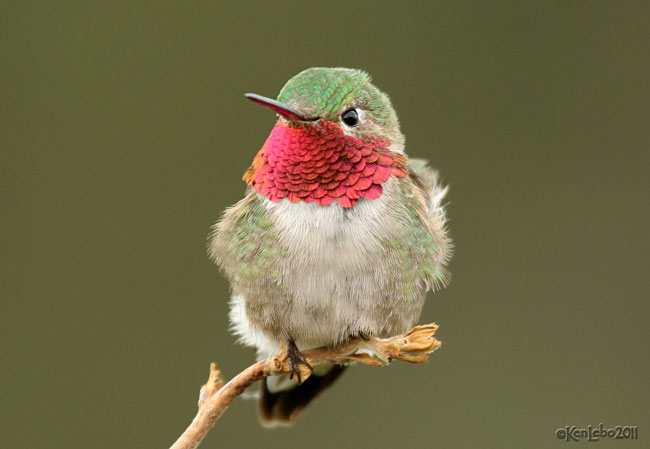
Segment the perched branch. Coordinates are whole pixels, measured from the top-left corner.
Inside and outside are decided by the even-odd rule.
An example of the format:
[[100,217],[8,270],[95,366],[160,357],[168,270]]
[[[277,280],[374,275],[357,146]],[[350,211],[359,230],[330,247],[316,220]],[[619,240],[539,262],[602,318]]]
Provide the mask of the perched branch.
[[[358,362],[372,366],[384,366],[396,359],[412,363],[425,363],[428,359],[428,354],[439,348],[442,343],[433,337],[439,326],[432,324],[417,326],[405,334],[384,339],[372,338],[365,340],[360,338],[351,340],[335,348],[320,348],[304,351],[303,355],[312,367],[324,363],[342,363]],[[197,447],[228,406],[254,382],[266,377],[291,372],[285,347],[280,353],[252,365],[224,385],[220,378],[220,373],[214,362],[210,366],[210,372],[208,380],[201,390],[198,404],[199,408],[197,415],[185,431],[171,447],[171,449],[193,449]],[[301,378],[304,382],[312,373],[306,365],[300,364]]]

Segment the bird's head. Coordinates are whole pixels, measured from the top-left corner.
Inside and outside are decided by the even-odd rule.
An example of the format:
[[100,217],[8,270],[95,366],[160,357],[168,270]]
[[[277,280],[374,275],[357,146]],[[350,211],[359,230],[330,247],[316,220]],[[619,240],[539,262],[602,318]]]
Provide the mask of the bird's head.
[[244,176],[247,183],[274,202],[286,198],[292,202],[304,201],[327,205],[335,201],[343,207],[352,207],[360,198],[375,199],[382,194],[382,184],[390,178],[406,176],[405,159],[403,155],[404,138],[400,132],[398,119],[388,97],[371,83],[369,76],[364,71],[342,68],[310,68],[291,78],[281,90],[276,101],[254,94],[245,94],[250,100],[270,108],[278,114],[278,120],[269,137]]

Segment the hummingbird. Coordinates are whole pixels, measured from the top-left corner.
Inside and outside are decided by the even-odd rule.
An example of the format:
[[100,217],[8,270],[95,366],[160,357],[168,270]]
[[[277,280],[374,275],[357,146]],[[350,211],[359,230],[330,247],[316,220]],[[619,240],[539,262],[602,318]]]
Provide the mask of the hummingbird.
[[[450,278],[446,267],[453,247],[446,228],[446,212],[442,202],[447,190],[425,160],[408,158],[404,152],[405,140],[389,97],[373,85],[367,72],[345,68],[309,68],[292,77],[280,91],[276,100],[255,94],[245,94],[248,99],[275,112],[278,120],[242,178],[248,186],[244,198],[227,209],[212,228],[208,240],[208,254],[231,283],[230,318],[232,329],[242,343],[256,348],[258,360],[274,355],[285,346],[292,373],[264,378],[257,412],[262,425],[291,424],[311,401],[334,382],[346,368],[339,365],[310,366],[300,351],[323,346],[333,347],[352,338],[387,337],[408,331],[419,317],[427,291],[445,286]],[[301,383],[299,364],[312,368],[312,375]]]

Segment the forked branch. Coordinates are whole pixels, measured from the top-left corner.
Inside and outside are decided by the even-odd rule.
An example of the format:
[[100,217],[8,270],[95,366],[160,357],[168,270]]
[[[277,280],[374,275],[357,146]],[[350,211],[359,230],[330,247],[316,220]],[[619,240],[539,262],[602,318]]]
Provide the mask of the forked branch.
[[[442,343],[433,337],[438,327],[435,323],[417,326],[405,334],[387,338],[354,339],[334,348],[319,348],[302,352],[311,366],[326,363],[343,363],[358,362],[372,366],[381,366],[389,364],[395,359],[413,363],[425,363],[428,359],[428,354],[439,348]],[[286,373],[291,371],[285,347],[278,354],[253,364],[224,385],[220,378],[220,372],[213,362],[210,366],[210,372],[208,380],[201,390],[198,404],[199,408],[197,415],[185,431],[171,447],[171,449],[193,449],[199,446],[206,434],[236,397],[240,395],[254,382],[264,377]],[[305,365],[300,364],[301,376],[304,382],[312,373]]]

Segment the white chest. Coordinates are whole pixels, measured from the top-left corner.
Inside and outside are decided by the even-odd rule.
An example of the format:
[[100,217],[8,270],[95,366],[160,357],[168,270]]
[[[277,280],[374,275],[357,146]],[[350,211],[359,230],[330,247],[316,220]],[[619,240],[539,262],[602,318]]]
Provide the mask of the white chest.
[[388,211],[387,194],[375,200],[360,200],[354,207],[346,209],[335,203],[327,206],[304,202],[292,203],[285,201],[274,203],[267,201],[267,206],[281,245],[288,249],[288,263],[303,271],[320,271],[321,276],[340,272],[357,273],[371,262],[373,258],[382,252],[382,240],[390,231],[387,221]]

